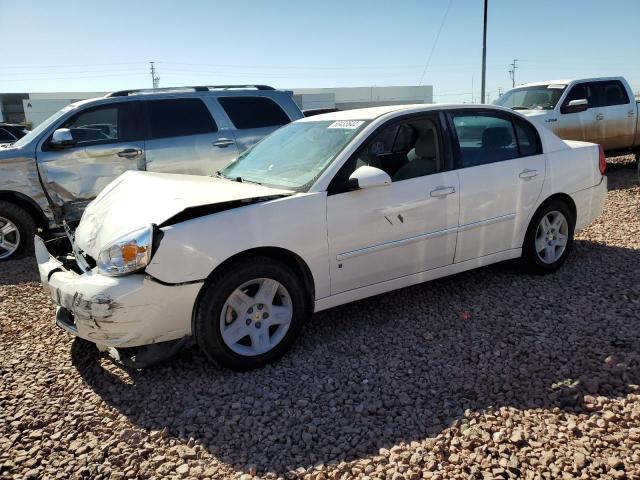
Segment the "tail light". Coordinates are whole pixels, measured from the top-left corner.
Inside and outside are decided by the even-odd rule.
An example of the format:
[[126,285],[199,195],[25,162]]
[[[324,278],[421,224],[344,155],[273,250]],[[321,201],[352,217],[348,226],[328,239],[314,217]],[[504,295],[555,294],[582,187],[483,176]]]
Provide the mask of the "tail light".
[[599,149],[599,167],[601,175],[605,176],[606,168],[606,159],[604,151],[602,145],[598,145]]

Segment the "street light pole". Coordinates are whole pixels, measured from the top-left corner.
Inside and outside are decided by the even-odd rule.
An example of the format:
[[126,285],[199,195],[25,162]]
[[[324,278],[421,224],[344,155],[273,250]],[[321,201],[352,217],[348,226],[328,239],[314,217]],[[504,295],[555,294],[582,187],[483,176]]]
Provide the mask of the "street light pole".
[[484,104],[485,102],[485,93],[486,71],[486,44],[487,24],[487,20],[488,0],[484,0],[484,18],[483,37],[482,60],[482,66],[481,89],[481,103]]

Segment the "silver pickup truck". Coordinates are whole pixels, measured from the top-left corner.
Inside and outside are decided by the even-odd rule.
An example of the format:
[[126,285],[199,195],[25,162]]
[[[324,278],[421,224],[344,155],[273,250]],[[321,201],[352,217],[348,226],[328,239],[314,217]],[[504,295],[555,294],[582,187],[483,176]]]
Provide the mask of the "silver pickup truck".
[[18,257],[32,246],[34,234],[38,228],[46,235],[49,230],[79,219],[85,206],[111,181],[126,170],[144,170],[156,172],[210,175],[222,168],[240,153],[282,125],[304,116],[289,93],[260,85],[233,85],[121,91],[108,94],[104,97],[77,102],[59,111],[22,138],[11,144],[0,145],[0,261]]
[[537,82],[519,86],[507,92],[493,103],[517,110],[531,118],[531,120],[541,122],[552,130],[562,139],[587,141],[600,144],[609,155],[632,152],[640,157],[640,123],[639,106],[627,81],[622,77],[604,77],[581,79]]

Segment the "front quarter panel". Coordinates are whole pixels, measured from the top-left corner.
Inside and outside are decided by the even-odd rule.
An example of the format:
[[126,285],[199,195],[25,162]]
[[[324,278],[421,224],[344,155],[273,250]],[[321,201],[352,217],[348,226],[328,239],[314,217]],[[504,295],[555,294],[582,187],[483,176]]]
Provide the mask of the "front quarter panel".
[[54,224],[52,212],[40,182],[35,159],[35,153],[32,146],[28,145],[22,148],[14,148],[0,149],[0,192],[8,192],[21,194],[35,201],[45,214],[51,226]]
[[326,228],[326,193],[301,194],[230,210],[190,220],[163,228],[163,236],[157,251],[146,270],[148,274],[161,281],[174,284],[206,279],[217,266],[234,255],[254,248],[265,247],[276,247],[288,250],[298,255],[308,266],[314,279],[316,299],[329,295],[328,250]]

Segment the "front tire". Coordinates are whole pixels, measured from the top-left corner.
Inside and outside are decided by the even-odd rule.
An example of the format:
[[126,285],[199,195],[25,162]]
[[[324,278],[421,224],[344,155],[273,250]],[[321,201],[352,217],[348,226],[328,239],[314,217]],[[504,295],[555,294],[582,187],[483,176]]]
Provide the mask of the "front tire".
[[564,264],[572,248],[575,224],[575,217],[565,202],[557,199],[551,199],[543,204],[535,213],[528,228],[524,241],[522,259],[526,268],[533,273],[540,274],[547,274],[555,271]]
[[0,201],[0,262],[19,258],[24,255],[30,253],[33,249],[33,239],[37,229],[35,222],[31,216],[22,208],[12,203],[4,201]]
[[249,257],[233,263],[215,274],[207,281],[201,293],[195,317],[194,332],[197,343],[211,361],[235,370],[248,370],[260,367],[281,357],[291,346],[300,332],[307,314],[306,296],[301,279],[284,263],[268,257]]

